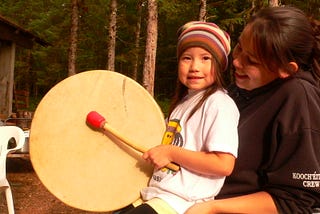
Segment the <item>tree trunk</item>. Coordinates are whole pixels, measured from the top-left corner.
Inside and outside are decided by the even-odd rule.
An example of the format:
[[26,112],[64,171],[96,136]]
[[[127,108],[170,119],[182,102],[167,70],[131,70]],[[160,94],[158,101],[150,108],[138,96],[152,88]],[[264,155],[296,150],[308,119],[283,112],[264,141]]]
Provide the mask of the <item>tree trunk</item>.
[[107,64],[107,70],[115,71],[115,54],[116,38],[116,34],[117,28],[116,30],[117,8],[117,0],[111,0],[110,5],[110,15],[109,34],[108,55]]
[[157,0],[148,0],[148,18],[147,29],[146,50],[144,63],[143,74],[143,85],[152,96],[154,95],[154,86],[155,68],[156,60],[157,40],[158,32],[157,28],[158,24],[157,4]]
[[200,4],[199,15],[199,21],[206,21],[207,17],[205,16],[207,16],[207,12],[206,7],[207,3],[206,0],[200,0]]
[[78,26],[79,22],[78,19],[79,15],[78,0],[71,0],[72,9],[71,14],[71,25],[70,40],[70,44],[68,56],[68,76],[72,76],[72,75],[76,74],[76,62],[77,52],[78,32]]
[[132,78],[137,81],[138,74],[139,56],[140,42],[141,24],[142,5],[142,4],[141,0],[140,2],[139,0],[137,7],[137,20],[135,32],[135,57],[133,65],[133,73]]

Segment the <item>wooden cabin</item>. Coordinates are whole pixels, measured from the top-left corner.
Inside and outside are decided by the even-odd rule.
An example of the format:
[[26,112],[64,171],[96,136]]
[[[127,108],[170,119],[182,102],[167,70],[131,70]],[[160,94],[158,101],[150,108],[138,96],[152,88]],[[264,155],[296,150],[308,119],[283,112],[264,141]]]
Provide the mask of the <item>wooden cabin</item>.
[[[28,49],[32,49],[35,43],[37,43],[43,46],[48,47],[49,43],[35,35],[29,31],[21,27],[4,17],[0,15],[0,116],[5,118],[10,116],[12,113],[12,107],[14,95],[14,76],[15,54],[16,46],[20,46]],[[29,96],[27,90],[26,92],[22,92],[22,94]],[[16,96],[20,96],[18,92]]]

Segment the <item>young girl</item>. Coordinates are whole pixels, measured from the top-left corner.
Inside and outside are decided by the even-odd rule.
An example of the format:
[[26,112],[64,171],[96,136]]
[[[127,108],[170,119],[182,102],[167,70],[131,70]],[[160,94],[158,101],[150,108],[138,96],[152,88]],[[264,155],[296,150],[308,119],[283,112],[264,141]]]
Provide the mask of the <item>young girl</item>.
[[[146,202],[127,213],[162,213],[166,214],[175,213],[184,213],[193,203],[214,199],[224,183],[224,178],[232,172],[237,155],[238,143],[237,129],[239,113],[235,104],[223,88],[222,73],[228,67],[228,55],[230,51],[230,43],[229,36],[216,25],[212,23],[200,22],[189,22],[180,28],[177,47],[178,67],[178,82],[176,94],[169,114],[167,130],[164,136],[162,144],[149,150],[143,154],[143,158],[156,166],[148,187],[141,191],[141,197]],[[164,168],[170,161],[180,165],[180,170],[176,172]]]
[[309,20],[301,10],[287,6],[263,9],[253,16],[242,32],[237,45],[233,53],[233,64],[235,68],[235,85],[231,86],[230,94],[236,102],[240,112],[239,131],[239,153],[233,173],[227,178],[221,191],[215,200],[197,204],[188,210],[187,214],[226,213],[315,213],[320,206],[320,87],[320,25],[319,21]]

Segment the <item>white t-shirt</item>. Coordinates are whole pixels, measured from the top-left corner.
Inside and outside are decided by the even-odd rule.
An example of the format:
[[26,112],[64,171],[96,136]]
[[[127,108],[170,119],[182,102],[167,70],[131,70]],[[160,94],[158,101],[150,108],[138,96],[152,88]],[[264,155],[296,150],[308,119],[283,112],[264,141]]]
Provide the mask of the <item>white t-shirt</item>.
[[[237,157],[238,143],[238,134],[237,129],[239,117],[239,112],[233,100],[229,97],[225,91],[219,90],[208,97],[198,110],[194,113],[192,117],[187,121],[190,112],[202,97],[204,91],[190,91],[181,104],[176,107],[170,116],[166,132],[163,139],[163,144],[171,143],[189,150],[196,151],[216,151],[229,153]],[[214,199],[220,190],[225,180],[225,176],[206,176],[193,172],[181,167],[180,171],[176,172],[166,168],[161,170],[155,171],[149,183],[149,186],[143,189],[141,193],[143,200],[149,200],[156,197],[165,201],[179,213],[184,213],[193,203]]]

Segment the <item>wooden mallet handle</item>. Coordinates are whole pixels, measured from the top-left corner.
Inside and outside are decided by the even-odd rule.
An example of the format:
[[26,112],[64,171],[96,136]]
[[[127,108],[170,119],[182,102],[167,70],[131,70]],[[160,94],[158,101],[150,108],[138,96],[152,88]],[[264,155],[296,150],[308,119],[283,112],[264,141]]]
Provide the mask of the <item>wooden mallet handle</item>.
[[[105,118],[97,112],[96,111],[92,111],[88,113],[86,120],[87,124],[96,129],[101,129],[101,128],[110,133],[117,138],[130,147],[142,153],[146,152],[147,150],[146,148],[138,146],[138,145],[133,143],[128,139],[121,134],[106,122]],[[177,165],[173,163],[169,163],[166,167],[174,171],[179,171],[180,169],[181,168]]]

